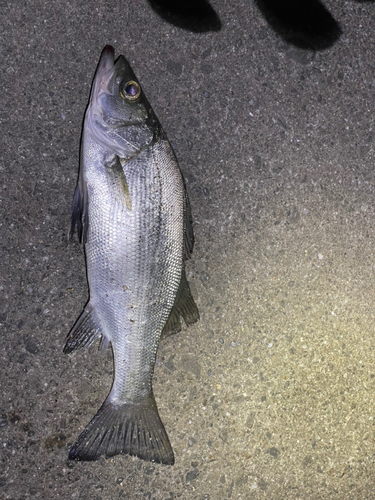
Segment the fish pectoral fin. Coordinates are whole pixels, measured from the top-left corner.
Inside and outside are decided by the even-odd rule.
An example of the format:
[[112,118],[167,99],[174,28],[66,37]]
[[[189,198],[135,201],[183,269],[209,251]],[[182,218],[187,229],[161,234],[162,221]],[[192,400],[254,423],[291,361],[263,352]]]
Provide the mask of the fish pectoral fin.
[[96,460],[102,455],[109,457],[119,454],[127,454],[136,456],[142,459],[168,465],[174,465],[174,454],[167,434],[159,415],[152,391],[141,403],[137,404],[126,403],[121,405],[111,399],[111,394],[106,400],[95,416],[81,434],[71,449],[68,459],[90,461]]
[[126,208],[130,211],[132,210],[132,203],[129,188],[123,166],[126,162],[126,159],[121,159],[116,155],[106,162],[105,166],[113,184],[117,187],[118,194],[125,204]]
[[199,312],[191,293],[189,285],[186,276],[185,269],[183,269],[179,288],[175,300],[175,302],[168,319],[162,331],[161,338],[164,338],[181,331],[180,316],[183,318],[187,326],[188,326],[199,320]]
[[89,302],[71,330],[68,335],[67,341],[65,346],[63,352],[67,354],[77,349],[90,347],[97,338],[102,337],[99,349],[101,352],[105,352],[109,344],[109,340],[102,330],[95,309]]

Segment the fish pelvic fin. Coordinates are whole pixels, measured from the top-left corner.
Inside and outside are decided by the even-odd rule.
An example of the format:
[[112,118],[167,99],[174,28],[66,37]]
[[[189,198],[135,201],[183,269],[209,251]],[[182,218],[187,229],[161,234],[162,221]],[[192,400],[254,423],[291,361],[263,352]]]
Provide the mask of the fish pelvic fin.
[[183,178],[184,186],[184,199],[185,231],[184,239],[185,247],[185,254],[186,258],[190,258],[193,251],[194,243],[194,239],[193,222],[190,204],[185,182]]
[[98,349],[104,354],[109,344],[109,340],[102,330],[94,307],[89,302],[68,335],[67,341],[63,351],[64,353],[68,354],[77,349],[82,348],[87,348],[91,346],[97,338],[101,337],[101,342]]
[[188,326],[199,320],[199,312],[191,293],[189,285],[186,276],[185,269],[183,269],[179,288],[175,300],[175,302],[168,319],[163,329],[161,336],[162,339],[179,332],[181,329],[180,317],[182,316],[187,326]]
[[146,460],[168,465],[174,465],[174,454],[167,434],[158,412],[152,390],[147,398],[139,404],[126,403],[122,405],[108,397],[95,416],[81,434],[69,452],[69,459],[73,460],[92,461],[96,460],[103,455],[109,457],[119,454],[128,454]]

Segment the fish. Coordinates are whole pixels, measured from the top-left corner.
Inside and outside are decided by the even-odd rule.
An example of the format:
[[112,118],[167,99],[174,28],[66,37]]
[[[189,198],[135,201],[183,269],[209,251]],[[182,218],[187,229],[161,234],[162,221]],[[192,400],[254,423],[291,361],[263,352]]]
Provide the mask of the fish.
[[73,203],[70,233],[71,239],[76,231],[84,247],[89,288],[89,301],[68,335],[64,353],[88,348],[99,338],[99,351],[105,352],[110,344],[114,361],[114,377],[110,393],[94,417],[79,436],[69,453],[70,460],[96,460],[102,455],[109,457],[119,454],[128,454],[149,461],[170,465],[174,465],[174,453],[164,426],[159,415],[152,387],[152,380],[159,340],[181,330],[181,317],[188,326],[199,320],[199,312],[190,290],[186,276],[185,263],[193,251],[194,239],[191,210],[185,182],[173,150],[128,61],[121,54],[116,60],[114,48],[108,44],[103,50],[95,73],[82,129],[79,173]]

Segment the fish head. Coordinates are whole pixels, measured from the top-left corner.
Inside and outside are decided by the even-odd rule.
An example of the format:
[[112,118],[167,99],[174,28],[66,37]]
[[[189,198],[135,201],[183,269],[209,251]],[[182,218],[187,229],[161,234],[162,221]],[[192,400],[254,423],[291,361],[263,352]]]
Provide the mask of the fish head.
[[113,47],[107,45],[103,51],[94,77],[88,106],[86,112],[85,125],[94,136],[96,141],[109,151],[125,159],[132,158],[159,138],[161,131],[161,126],[148,102],[134,73],[125,57],[121,55],[115,60]]

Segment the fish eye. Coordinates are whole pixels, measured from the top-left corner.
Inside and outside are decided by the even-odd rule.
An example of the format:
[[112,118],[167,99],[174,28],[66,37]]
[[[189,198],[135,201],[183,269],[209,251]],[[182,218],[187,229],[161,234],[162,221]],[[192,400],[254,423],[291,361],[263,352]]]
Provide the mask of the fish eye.
[[127,100],[134,101],[138,99],[141,93],[141,88],[139,84],[137,82],[133,81],[127,81],[122,87],[121,94],[122,98]]

